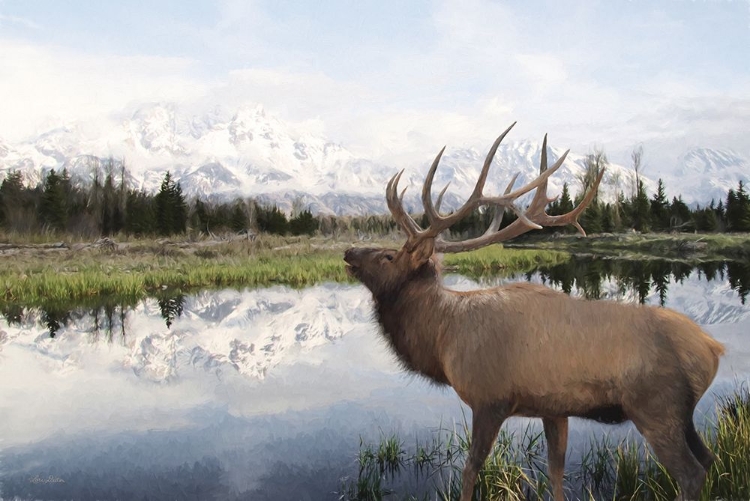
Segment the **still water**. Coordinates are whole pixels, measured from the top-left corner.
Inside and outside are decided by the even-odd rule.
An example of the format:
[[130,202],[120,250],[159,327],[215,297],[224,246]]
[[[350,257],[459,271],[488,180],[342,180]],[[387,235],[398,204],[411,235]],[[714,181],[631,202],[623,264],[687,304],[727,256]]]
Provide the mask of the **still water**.
[[[382,342],[372,318],[369,294],[362,286],[327,284],[300,290],[278,287],[240,291],[206,291],[190,296],[167,294],[128,306],[113,304],[71,310],[7,307],[0,319],[0,499],[335,499],[345,477],[356,474],[355,461],[360,442],[396,432],[409,444],[414,437],[428,438],[439,428],[450,428],[470,414],[451,390],[439,389],[402,372]],[[728,348],[712,391],[702,402],[702,412],[710,413],[715,393],[725,391],[750,376],[750,307],[746,303],[750,282],[750,266],[712,262],[697,267],[653,261],[633,262],[577,259],[569,264],[514,277],[474,280],[456,275],[445,278],[449,287],[464,290],[521,280],[543,282],[575,295],[612,300],[660,304],[688,314]],[[572,427],[571,439],[574,443],[602,429],[577,420]],[[513,419],[505,426],[520,428],[528,423]]]

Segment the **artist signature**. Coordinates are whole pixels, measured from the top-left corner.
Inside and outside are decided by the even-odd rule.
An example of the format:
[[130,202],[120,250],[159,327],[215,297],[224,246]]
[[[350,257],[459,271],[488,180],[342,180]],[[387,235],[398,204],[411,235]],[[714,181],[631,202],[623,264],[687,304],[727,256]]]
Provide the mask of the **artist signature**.
[[51,475],[45,478],[43,478],[38,475],[30,478],[29,482],[35,484],[41,484],[62,483],[66,483],[62,478],[56,477]]

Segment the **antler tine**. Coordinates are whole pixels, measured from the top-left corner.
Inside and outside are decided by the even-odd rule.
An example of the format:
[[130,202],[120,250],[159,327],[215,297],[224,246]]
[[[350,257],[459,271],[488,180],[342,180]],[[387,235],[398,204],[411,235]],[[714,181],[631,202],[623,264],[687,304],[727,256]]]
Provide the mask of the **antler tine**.
[[386,198],[388,207],[394,218],[394,219],[410,238],[422,232],[421,228],[418,225],[404,209],[402,200],[405,189],[402,192],[400,198],[398,195],[398,183],[404,171],[404,169],[392,177],[388,183],[386,190]]
[[[504,215],[504,207],[498,206],[494,208],[495,212],[493,219],[484,234],[487,235],[494,233],[499,229],[503,219]],[[511,191],[513,186],[519,175],[519,173],[515,173],[505,190],[504,193],[506,196]]]
[[439,213],[441,204],[445,193],[450,185],[450,181],[449,181],[439,194],[437,200],[435,204],[435,209],[437,213]]
[[446,147],[445,145],[439,152],[433,162],[424,181],[422,192],[422,200],[426,215],[431,226],[440,218],[433,205],[431,193],[431,187],[434,177],[436,171]]
[[[537,189],[530,205],[528,211],[534,213],[539,210],[544,210],[547,206],[547,205],[556,200],[559,196],[549,197],[547,193],[548,177]],[[540,166],[540,175],[544,173],[547,169],[547,134],[545,134],[542,147]],[[562,165],[562,163],[559,159],[556,163]],[[564,162],[564,156],[562,157]]]
[[[473,239],[458,242],[436,241],[435,252],[453,253],[477,249],[492,244],[509,240],[529,231],[531,228],[520,218],[503,229],[495,233],[483,235]],[[535,222],[544,227],[549,226],[561,226],[572,225],[577,228],[580,233],[585,236],[585,232],[578,222],[578,218],[591,202],[595,196],[599,185],[604,175],[604,169],[602,169],[594,183],[578,206],[570,212],[563,215],[549,216],[543,211],[539,214],[525,214],[526,217],[531,216]]]
[[547,221],[543,222],[544,226],[562,226],[570,224],[577,228],[580,234],[584,236],[587,234],[585,232],[578,222],[578,218],[593,200],[596,195],[600,183],[605,173],[605,169],[602,167],[594,183],[586,193],[582,201],[571,211],[565,214],[557,216],[550,216],[545,214]]
[[514,122],[511,126],[506,129],[494,142],[488,153],[478,180],[472,193],[464,205],[452,214],[448,216],[440,216],[437,212],[432,202],[431,187],[436,170],[445,148],[441,150],[432,165],[425,180],[422,193],[422,199],[425,210],[430,226],[426,231],[433,235],[437,235],[444,230],[462,219],[478,206],[483,205],[483,190],[489,170],[497,150],[500,144],[505,137],[516,124],[518,122]]
[[[527,232],[532,229],[539,229],[545,226],[558,226],[573,225],[584,236],[585,232],[578,222],[578,218],[583,211],[593,201],[604,174],[603,168],[594,183],[585,195],[582,201],[571,211],[563,215],[551,216],[545,213],[547,205],[557,197],[550,198],[546,193],[549,176],[557,170],[563,163],[569,151],[563,154],[552,167],[547,168],[547,138],[545,134],[540,164],[540,174],[536,179],[524,186],[511,192],[513,181],[508,187],[502,197],[482,198],[481,205],[494,205],[498,211],[506,207],[517,213],[518,219],[502,230],[498,231],[502,217],[496,213],[490,226],[482,236],[461,242],[448,242],[441,240],[436,242],[435,252],[460,252],[474,249],[513,238]],[[520,210],[514,202],[517,197],[537,188],[531,204],[525,212]]]
[[505,194],[499,197],[486,197],[481,200],[481,205],[507,205],[512,201],[535,189],[539,188],[543,186],[546,188],[547,179],[561,167],[567,156],[570,150],[566,150],[563,154],[553,166],[543,171],[538,177],[527,184],[510,193]]
[[[539,176],[518,189],[512,189],[519,174],[514,175],[501,197],[484,197],[483,192],[490,167],[501,142],[516,124],[515,122],[494,141],[488,153],[478,180],[470,197],[458,210],[448,216],[441,216],[438,212],[448,185],[438,195],[437,203],[433,205],[431,189],[436,171],[445,149],[439,151],[428,172],[422,190],[422,201],[429,224],[428,228],[422,229],[403,208],[402,197],[398,197],[398,184],[403,170],[393,177],[388,184],[386,192],[388,206],[397,222],[409,236],[407,248],[424,239],[434,239],[434,252],[457,252],[475,249],[488,245],[510,239],[534,229],[540,229],[544,226],[555,226],[572,225],[585,235],[584,231],[578,222],[578,217],[593,200],[604,174],[603,169],[578,206],[566,214],[555,216],[551,216],[546,213],[547,204],[557,199],[547,196],[548,178],[562,166],[569,152],[565,151],[552,166],[548,168],[547,139],[546,133],[542,145]],[[480,206],[493,206],[496,211],[488,228],[482,236],[461,242],[448,242],[439,237],[442,232]],[[515,205],[516,199],[536,189],[533,199],[525,212]],[[500,231],[504,209],[510,209],[517,215],[518,219]]]

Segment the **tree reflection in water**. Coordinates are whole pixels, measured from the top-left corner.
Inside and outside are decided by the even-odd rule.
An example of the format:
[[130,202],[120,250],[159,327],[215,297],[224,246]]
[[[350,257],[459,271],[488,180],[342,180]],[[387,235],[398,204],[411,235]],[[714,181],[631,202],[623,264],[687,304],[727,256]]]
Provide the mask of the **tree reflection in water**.
[[575,289],[584,297],[599,300],[602,296],[602,284],[606,281],[611,281],[617,285],[616,295],[620,298],[632,293],[643,304],[652,292],[658,293],[660,306],[665,306],[670,283],[681,283],[693,273],[697,274],[698,279],[708,281],[728,279],[729,285],[738,293],[741,303],[745,304],[750,287],[750,264],[735,262],[716,261],[700,263],[696,265],[682,262],[672,262],[661,260],[637,260],[609,259],[586,257],[573,257],[569,262],[551,267],[541,267],[536,271],[525,276],[530,280],[537,272],[544,283],[554,286],[569,294]]
[[[109,298],[99,304],[76,306],[52,304],[41,307],[26,307],[16,304],[3,304],[0,308],[0,316],[10,325],[20,326],[36,320],[42,325],[46,327],[51,338],[55,338],[59,331],[68,326],[73,322],[81,320],[88,316],[91,320],[92,324],[90,332],[93,342],[103,338],[111,343],[117,334],[124,341],[126,334],[128,317],[136,305],[132,303],[115,301]],[[162,293],[155,297],[166,326],[170,328],[175,319],[182,315],[186,296],[180,292],[174,293]]]
[[[710,281],[716,280],[727,281],[731,288],[738,293],[741,304],[745,305],[750,289],[750,264],[733,261],[712,261],[695,264],[646,259],[642,260],[608,259],[588,257],[573,257],[569,262],[551,267],[542,267],[525,275],[527,281],[537,276],[544,282],[569,294],[574,291],[587,298],[600,299],[604,296],[602,286],[606,281],[616,284],[615,296],[620,298],[632,295],[641,303],[645,302],[652,292],[656,293],[662,307],[666,304],[670,283],[681,283],[695,273],[699,280]],[[127,317],[137,305],[108,298],[100,303],[74,306],[46,305],[42,307],[26,307],[22,305],[4,303],[0,305],[0,314],[9,325],[22,325],[29,322],[38,322],[47,328],[52,339],[61,329],[89,315],[93,322],[91,333],[93,340],[100,340],[103,332],[105,340],[112,342],[116,334],[124,341],[126,333]],[[179,291],[162,291],[155,298],[167,328],[171,328],[174,321],[182,315],[187,296]],[[608,290],[606,296],[611,297],[612,291]]]
[[181,293],[170,295],[162,295],[157,297],[158,303],[161,313],[162,318],[164,319],[168,328],[170,328],[174,320],[182,315],[186,296]]

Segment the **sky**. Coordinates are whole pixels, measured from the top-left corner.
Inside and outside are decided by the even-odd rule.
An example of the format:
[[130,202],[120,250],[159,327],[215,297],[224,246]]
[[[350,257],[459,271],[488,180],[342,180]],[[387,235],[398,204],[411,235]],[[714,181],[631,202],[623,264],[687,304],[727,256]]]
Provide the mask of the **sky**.
[[750,128],[750,0],[485,1],[369,0],[356,1],[147,1],[89,2],[66,0],[0,0],[0,138],[16,142],[64,122],[120,118],[139,104],[166,101],[200,112],[217,105],[230,108],[258,102],[277,117],[325,136],[368,158],[397,164],[430,157],[444,144],[486,148],[499,133],[515,120],[514,139],[539,139],[549,131],[551,145],[582,152],[601,147],[613,160],[625,163],[634,147],[643,145],[646,167],[658,172],[660,163],[692,147],[728,148],[750,157],[747,133]]

